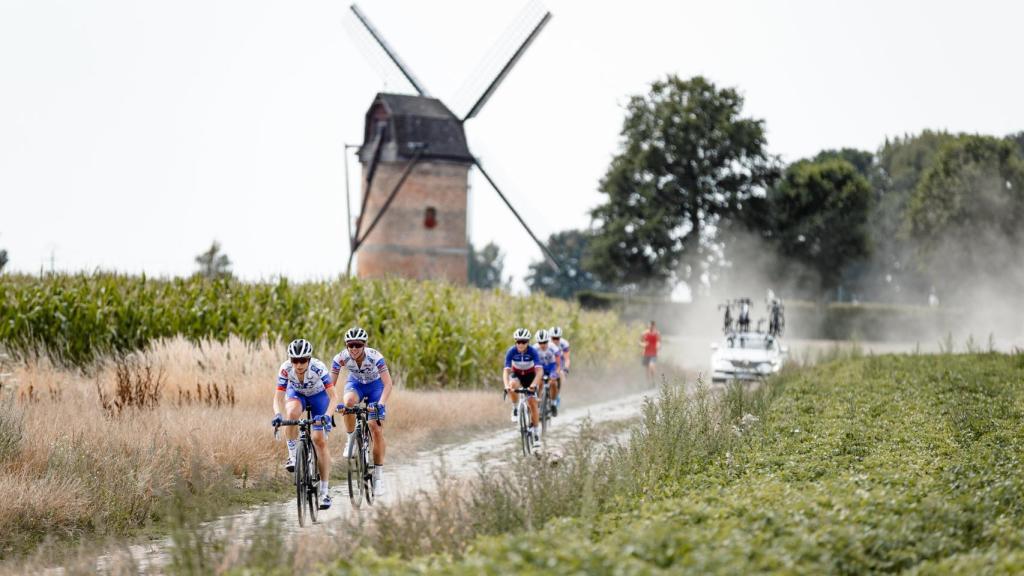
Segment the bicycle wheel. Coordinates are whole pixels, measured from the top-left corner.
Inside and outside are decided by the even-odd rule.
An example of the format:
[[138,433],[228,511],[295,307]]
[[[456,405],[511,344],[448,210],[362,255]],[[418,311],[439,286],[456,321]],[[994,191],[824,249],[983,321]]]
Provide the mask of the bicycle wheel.
[[372,505],[375,498],[375,494],[373,482],[373,454],[372,445],[373,447],[372,437],[368,430],[364,430],[363,435],[360,439],[360,444],[361,448],[360,452],[363,463],[364,476],[363,474],[364,487],[363,489],[367,503]]
[[298,518],[300,526],[305,526],[305,508],[306,492],[308,485],[308,473],[307,466],[308,466],[305,443],[300,441],[296,447],[295,478]]
[[550,412],[550,400],[548,388],[545,388],[542,399],[539,406],[540,411],[541,435],[545,442],[547,441],[546,437],[548,432],[548,428],[551,415]]
[[319,474],[317,454],[314,446],[310,443],[307,449],[309,456],[307,466],[309,472],[307,475],[308,480],[307,489],[307,501],[310,518],[313,523],[317,523],[317,515],[319,508],[319,482],[320,478]]
[[349,452],[349,456],[347,460],[347,475],[350,499],[354,508],[358,508],[362,505],[364,483],[363,482],[364,472],[360,466],[361,460],[360,455],[359,444],[357,440],[358,434],[350,440]]
[[532,434],[529,430],[529,414],[528,405],[525,403],[521,403],[519,411],[519,418],[523,455],[527,456],[530,454],[532,446]]

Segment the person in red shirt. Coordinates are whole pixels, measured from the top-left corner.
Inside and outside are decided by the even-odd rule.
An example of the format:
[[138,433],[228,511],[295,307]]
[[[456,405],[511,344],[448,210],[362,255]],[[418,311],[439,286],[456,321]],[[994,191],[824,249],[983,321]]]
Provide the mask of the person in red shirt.
[[657,331],[655,321],[651,320],[649,327],[642,335],[639,343],[644,349],[642,361],[646,369],[646,374],[648,382],[653,383],[655,376],[655,368],[658,352],[660,348],[660,333]]

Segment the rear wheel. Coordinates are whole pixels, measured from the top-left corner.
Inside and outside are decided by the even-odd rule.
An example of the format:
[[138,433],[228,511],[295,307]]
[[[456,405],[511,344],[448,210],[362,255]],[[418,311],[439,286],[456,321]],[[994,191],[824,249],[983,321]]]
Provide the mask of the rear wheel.
[[319,482],[320,478],[319,473],[318,462],[315,447],[311,445],[306,447],[309,454],[307,468],[308,472],[307,476],[308,480],[307,485],[307,501],[310,518],[314,524],[317,520],[317,515],[319,508]]
[[296,448],[295,469],[295,479],[297,503],[298,518],[300,526],[305,526],[305,510],[306,492],[308,484],[307,479],[308,472],[307,468],[308,464],[307,462],[306,447],[304,442],[299,442]]
[[373,453],[372,445],[373,447],[372,437],[368,430],[364,429],[360,444],[361,449],[360,452],[363,465],[363,490],[368,504],[372,505],[375,497],[375,487],[373,484],[373,467],[372,463]]

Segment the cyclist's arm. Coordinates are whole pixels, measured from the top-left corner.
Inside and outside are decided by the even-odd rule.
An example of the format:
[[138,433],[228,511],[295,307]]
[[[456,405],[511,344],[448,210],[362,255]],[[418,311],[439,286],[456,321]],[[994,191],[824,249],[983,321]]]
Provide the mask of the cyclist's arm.
[[535,389],[542,380],[543,376],[543,366],[537,365],[534,369],[534,377],[532,382],[530,386],[531,389]]
[[339,400],[337,396],[336,386],[332,386],[326,390],[328,394],[329,398],[329,404],[325,417],[330,418],[336,413],[336,409],[339,403]]
[[274,414],[284,414],[285,412],[284,408],[285,402],[285,391],[279,389],[275,391],[273,403]]
[[511,370],[508,366],[503,369],[503,380],[504,388],[507,389],[511,388],[510,380],[510,376]]
[[380,377],[384,385],[380,400],[381,403],[387,405],[389,397],[391,393],[393,385],[392,379],[390,375],[390,371],[385,371],[380,374]]

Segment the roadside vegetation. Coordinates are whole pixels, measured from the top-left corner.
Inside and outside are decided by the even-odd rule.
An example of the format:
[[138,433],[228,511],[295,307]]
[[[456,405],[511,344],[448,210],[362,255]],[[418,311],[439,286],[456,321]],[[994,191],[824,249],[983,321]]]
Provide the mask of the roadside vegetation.
[[442,283],[401,280],[341,280],[295,284],[288,282],[244,283],[228,277],[159,279],[101,273],[93,274],[30,276],[6,276],[0,286],[0,346],[19,359],[43,355],[62,365],[87,369],[105,357],[145,350],[160,340],[180,336],[197,345],[207,341],[225,342],[230,336],[252,345],[304,337],[312,341],[325,362],[342,347],[344,331],[358,323],[370,332],[373,346],[383,351],[395,368],[399,383],[409,388],[472,388],[499,381],[494,362],[510,343],[511,333],[518,325],[536,329],[558,323],[575,346],[580,363],[592,365],[622,359],[624,351],[614,343],[622,337],[635,337],[613,314],[583,311],[575,304],[542,296],[517,297],[501,291],[484,291]]
[[[986,353],[965,355],[852,357],[788,372],[755,393],[730,388],[719,400],[702,389],[689,396],[676,387],[665,387],[658,401],[649,404],[625,443],[610,446],[586,426],[558,463],[525,462],[498,473],[482,470],[480,476],[458,486],[439,479],[439,490],[389,509],[377,509],[357,527],[320,545],[284,546],[258,536],[250,546],[200,549],[179,537],[172,570],[186,574],[201,566],[270,572],[300,570],[334,574],[389,573],[395,574],[614,573],[746,573],[764,570],[803,573],[1013,573],[1024,569],[1018,545],[1024,538],[1024,433],[1020,426],[1024,396],[1024,355]],[[268,548],[275,550],[269,560],[259,557]]]

